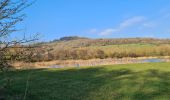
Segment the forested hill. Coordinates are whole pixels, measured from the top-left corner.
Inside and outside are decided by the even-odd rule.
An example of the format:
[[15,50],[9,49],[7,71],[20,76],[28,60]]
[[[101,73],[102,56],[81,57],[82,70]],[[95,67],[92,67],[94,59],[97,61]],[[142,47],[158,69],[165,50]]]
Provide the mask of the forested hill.
[[56,39],[56,40],[49,42],[35,44],[38,45],[40,47],[35,54],[35,61],[41,61],[58,60],[77,59],[87,59],[102,58],[100,59],[109,58],[113,58],[132,57],[139,57],[158,56],[170,56],[170,39],[164,39],[144,38],[129,38],[103,39],[93,39],[81,37],[73,36],[75,37],[64,37],[60,39]]

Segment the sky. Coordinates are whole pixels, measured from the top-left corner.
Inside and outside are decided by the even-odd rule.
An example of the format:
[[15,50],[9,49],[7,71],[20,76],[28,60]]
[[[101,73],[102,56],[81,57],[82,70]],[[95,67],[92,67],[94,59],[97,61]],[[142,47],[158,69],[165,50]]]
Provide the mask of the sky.
[[39,33],[40,35],[40,39],[44,41],[48,41],[62,37],[67,36],[77,36],[93,38],[120,38],[139,37],[143,37],[166,38],[170,38],[170,0],[37,0],[34,4],[25,10],[24,11],[27,16],[24,22],[17,26],[22,29],[26,34],[30,34]]

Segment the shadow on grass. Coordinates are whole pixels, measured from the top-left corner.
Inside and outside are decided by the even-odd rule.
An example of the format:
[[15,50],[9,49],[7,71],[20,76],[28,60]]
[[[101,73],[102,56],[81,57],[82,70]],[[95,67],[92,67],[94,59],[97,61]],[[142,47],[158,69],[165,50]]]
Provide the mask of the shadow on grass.
[[170,72],[166,72],[157,70],[151,70],[139,71],[137,72],[129,69],[123,68],[112,70],[108,70],[103,67],[98,67],[94,68],[75,69],[57,70],[53,69],[51,70],[43,69],[27,71],[11,72],[10,75],[14,79],[11,87],[8,93],[7,98],[12,100],[17,99],[23,98],[27,76],[31,71],[31,77],[29,83],[29,87],[27,96],[27,100],[84,100],[82,99],[89,100],[106,100],[121,99],[142,100],[163,99],[168,100],[170,97]]

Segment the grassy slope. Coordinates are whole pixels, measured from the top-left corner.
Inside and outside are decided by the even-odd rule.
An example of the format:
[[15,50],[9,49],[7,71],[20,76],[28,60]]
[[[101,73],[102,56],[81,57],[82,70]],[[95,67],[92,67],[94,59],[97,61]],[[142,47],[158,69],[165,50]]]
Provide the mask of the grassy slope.
[[[27,98],[27,100],[71,100],[69,99],[76,100],[82,100],[80,99],[89,100],[104,100],[123,99],[128,100],[126,99],[135,100],[169,100],[170,96],[170,63],[152,63],[148,64],[139,64],[117,65],[108,66],[90,67],[66,69],[43,69],[28,71],[11,72],[9,75],[14,78],[13,83],[8,93],[9,93],[8,98],[14,100],[14,98],[18,98],[23,97],[26,80],[28,73],[32,73],[31,75]],[[0,79],[3,79],[2,75],[0,75]],[[3,80],[0,80],[0,84],[2,84]]]
[[132,52],[134,50],[138,50],[136,51],[143,50],[149,50],[155,48],[153,47],[158,47],[156,45],[148,44],[122,44],[120,45],[114,45],[100,46],[92,46],[86,47],[84,47],[89,49],[87,50],[93,49],[91,50],[95,49],[99,49],[105,51],[105,53],[108,53],[119,52],[117,51],[121,52],[125,51],[128,52]]

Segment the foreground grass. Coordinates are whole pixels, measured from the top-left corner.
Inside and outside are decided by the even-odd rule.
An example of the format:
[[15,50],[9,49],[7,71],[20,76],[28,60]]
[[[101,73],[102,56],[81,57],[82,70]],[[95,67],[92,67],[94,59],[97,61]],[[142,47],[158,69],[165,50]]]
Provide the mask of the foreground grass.
[[[117,65],[106,66],[90,67],[77,68],[65,69],[46,69],[30,70],[10,72],[8,75],[12,77],[13,79],[11,86],[8,90],[6,94],[7,99],[12,100],[19,99],[23,98],[26,82],[28,75],[30,75],[29,83],[28,88],[28,92],[26,98],[28,100],[114,100],[112,99],[119,100],[170,100],[170,63],[149,63],[147,64],[139,64]],[[0,85],[4,82],[2,74],[0,76]]]

